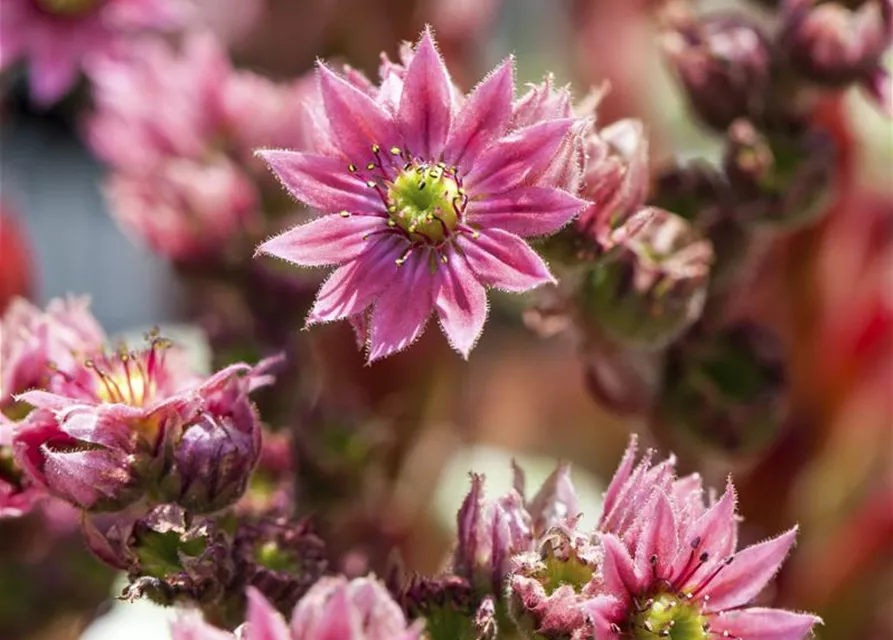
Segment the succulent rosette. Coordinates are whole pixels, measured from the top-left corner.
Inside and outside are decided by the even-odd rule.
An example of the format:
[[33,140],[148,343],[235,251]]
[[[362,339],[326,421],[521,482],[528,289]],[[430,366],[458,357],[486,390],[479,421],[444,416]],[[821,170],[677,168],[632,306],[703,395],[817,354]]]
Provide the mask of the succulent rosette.
[[167,30],[182,24],[186,16],[185,3],[180,0],[1,0],[0,5],[0,69],[5,69],[18,59],[27,59],[30,71],[31,93],[34,101],[47,107],[59,100],[74,86],[81,68],[89,56],[119,50],[123,42],[133,33],[146,30]]
[[433,312],[452,346],[466,358],[482,331],[487,315],[487,287],[519,293],[554,280],[545,263],[523,238],[552,234],[567,223],[587,204],[565,189],[569,176],[579,171],[567,141],[581,135],[587,120],[570,117],[551,117],[515,126],[513,114],[513,67],[510,59],[493,71],[466,97],[456,90],[428,29],[413,52],[403,49],[403,65],[386,62],[380,88],[356,79],[355,74],[340,75],[321,62],[317,71],[321,104],[308,112],[317,129],[312,151],[263,150],[259,152],[293,196],[325,215],[262,243],[258,250],[302,266],[339,265],[322,287],[308,317],[308,324],[350,319],[368,336],[369,361],[397,353],[419,338]]
[[[55,378],[48,387],[53,390],[34,389],[18,395],[17,400],[35,408],[17,426],[12,442],[16,461],[32,482],[80,508],[98,511],[120,510],[159,490],[159,482],[170,464],[170,450],[177,450],[189,461],[185,466],[194,466],[190,449],[194,444],[185,434],[194,423],[208,420],[233,421],[218,403],[208,402],[227,380],[245,374],[251,382],[243,387],[244,393],[270,380],[263,373],[268,363],[261,363],[256,369],[244,364],[234,364],[203,380],[189,368],[183,353],[171,348],[170,342],[153,333],[147,336],[148,344],[144,349],[129,351],[123,347],[113,353],[100,350],[86,357],[79,366],[68,371],[49,367]],[[244,411],[231,403],[227,410],[240,417]],[[256,419],[251,425],[241,424],[241,429],[260,429]],[[206,466],[223,462],[212,457],[205,459]],[[187,442],[186,453],[178,450],[185,438]],[[256,459],[256,454],[244,473],[249,473]],[[215,449],[206,446],[208,457]]]

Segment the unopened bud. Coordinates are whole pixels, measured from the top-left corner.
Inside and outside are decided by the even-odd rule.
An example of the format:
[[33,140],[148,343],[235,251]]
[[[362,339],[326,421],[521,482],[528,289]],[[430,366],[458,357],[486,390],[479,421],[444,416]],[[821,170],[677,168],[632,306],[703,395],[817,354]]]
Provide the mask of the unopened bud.
[[722,130],[738,117],[760,115],[765,108],[770,75],[771,57],[767,40],[757,25],[741,16],[709,16],[695,20],[687,19],[677,21],[663,35],[661,41],[663,48],[685,89],[690,105],[698,116],[711,127]]
[[612,339],[645,348],[661,348],[676,338],[699,317],[704,305],[710,268],[714,257],[710,242],[702,238],[687,220],[661,209],[645,208],[637,213],[611,235],[613,248],[610,256],[590,272],[581,289],[580,296],[587,311]]
[[865,79],[882,66],[882,57],[891,44],[893,30],[893,2],[889,0],[868,0],[857,2],[818,2],[814,0],[788,0],[782,5],[784,24],[781,39],[781,44],[795,70],[816,83],[840,87]]
[[768,222],[789,225],[801,225],[811,222],[824,211],[832,190],[835,149],[833,141],[828,133],[795,123],[783,128],[775,128],[765,135],[756,129],[749,121],[742,119],[734,122],[728,129],[724,166],[736,203],[736,213],[743,222]]
[[670,349],[665,367],[663,395],[659,402],[660,418],[703,444],[733,453],[752,452],[767,444],[777,435],[785,410],[785,369],[780,346],[775,336],[763,327],[742,323],[711,334],[695,331]]

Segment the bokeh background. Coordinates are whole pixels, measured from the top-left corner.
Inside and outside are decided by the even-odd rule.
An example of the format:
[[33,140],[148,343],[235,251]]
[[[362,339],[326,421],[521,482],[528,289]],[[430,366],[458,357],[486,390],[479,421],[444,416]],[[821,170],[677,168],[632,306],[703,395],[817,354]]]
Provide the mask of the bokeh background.
[[[452,520],[467,487],[468,469],[486,472],[494,494],[508,483],[508,464],[513,455],[535,469],[531,483],[547,474],[556,458],[570,460],[594,521],[601,492],[633,430],[647,442],[678,453],[682,473],[698,469],[717,487],[733,472],[739,490],[743,537],[753,542],[799,522],[800,542],[775,585],[778,605],[816,612],[826,620],[821,638],[893,639],[893,143],[892,124],[853,89],[821,108],[841,147],[835,170],[841,179],[825,214],[808,226],[769,234],[753,264],[742,307],[779,336],[787,372],[784,413],[779,415],[771,444],[743,454],[701,443],[653,420],[622,418],[600,407],[584,382],[577,345],[565,336],[538,338],[522,324],[523,301],[496,297],[486,333],[467,364],[455,357],[434,330],[410,351],[366,369],[346,326],[319,327],[302,364],[322,393],[352,415],[384,416],[390,455],[381,472],[390,482],[387,496],[366,505],[368,518],[385,516],[390,528],[374,531],[401,548],[406,564],[420,570],[437,571],[449,549]],[[631,116],[643,119],[651,141],[651,164],[657,169],[675,158],[718,160],[723,139],[695,122],[659,48],[652,2],[635,0],[202,0],[199,7],[238,65],[284,80],[307,73],[317,56],[344,60],[374,76],[382,49],[394,54],[399,40],[414,40],[424,24],[432,24],[455,77],[466,89],[507,54],[516,55],[519,82],[535,82],[551,71],[559,84],[570,83],[577,97],[606,80],[611,88],[599,111],[600,123]],[[4,72],[0,140],[1,227],[0,232],[0,296],[24,292],[40,303],[70,292],[90,294],[96,316],[112,334],[145,325],[187,322],[195,318],[196,294],[175,266],[120,233],[99,190],[104,169],[84,145],[78,132],[84,96],[77,94],[48,111],[30,105],[23,71]],[[85,621],[106,610],[74,603],[77,587],[60,578],[17,605],[0,607],[0,622],[53,599],[74,599],[68,611],[22,637],[76,638]],[[114,613],[86,633],[89,639],[165,637],[164,616],[147,605],[116,604]],[[26,563],[16,573],[6,568],[23,561],[0,552],[0,600],[7,602],[46,566]],[[701,2],[703,10],[764,12],[759,3]],[[48,550],[31,549],[31,560],[47,559]]]

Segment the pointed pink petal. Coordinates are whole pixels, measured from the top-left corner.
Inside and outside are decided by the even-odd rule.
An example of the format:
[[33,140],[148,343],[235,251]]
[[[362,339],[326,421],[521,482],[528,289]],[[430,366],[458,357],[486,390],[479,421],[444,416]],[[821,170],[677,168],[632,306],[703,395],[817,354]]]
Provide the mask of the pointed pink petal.
[[257,153],[270,167],[280,180],[285,188],[297,199],[306,204],[325,213],[338,213],[342,211],[359,212],[386,211],[383,202],[377,193],[354,175],[349,172],[347,163],[337,159],[298,152],[275,150],[262,150]]
[[[642,516],[644,524],[643,529],[638,539],[635,560],[637,575],[643,580],[653,575],[664,577],[669,577],[678,543],[677,536],[677,523],[672,506],[664,493],[660,491],[652,501],[650,508],[646,509]],[[656,558],[656,563],[652,564],[652,557]]]
[[399,109],[398,122],[405,143],[412,154],[426,158],[438,160],[446,142],[451,123],[453,102],[452,89],[452,81],[442,59],[435,46],[430,29],[426,29],[418,46],[414,57],[406,73]]
[[448,260],[446,264],[437,264],[438,272],[441,279],[441,285],[435,303],[442,329],[451,346],[466,359],[482,331],[488,311],[485,287],[479,282],[462,255],[454,251],[449,253],[444,253]]
[[374,100],[320,63],[317,74],[332,138],[349,162],[362,166],[374,158],[371,147],[376,143],[383,149],[387,149],[397,143],[399,139],[396,129],[390,115],[377,104]]
[[523,237],[541,236],[554,233],[571,221],[588,203],[560,189],[537,187],[520,187],[498,196],[471,201],[467,211],[470,221],[484,228],[499,228]]
[[737,541],[737,523],[735,519],[736,493],[730,482],[720,500],[695,521],[683,535],[674,564],[673,576],[678,576],[684,571],[690,561],[692,548],[696,555],[706,552],[709,559],[702,569],[693,575],[690,581],[693,585],[705,574],[713,570],[717,562],[721,562],[733,552]]
[[249,625],[249,637],[253,640],[290,640],[290,633],[283,618],[257,589],[253,587],[248,587],[247,592],[248,605],[247,618]]
[[504,193],[536,178],[548,167],[565,137],[577,120],[570,118],[543,122],[520,129],[494,142],[478,159],[465,179],[465,186],[469,193],[479,194],[497,194]]
[[444,161],[452,165],[472,167],[477,158],[495,139],[503,134],[511,117],[514,86],[514,67],[512,59],[508,59],[484,79],[469,96],[456,116],[445,147],[443,157]]
[[336,589],[326,604],[323,611],[314,628],[313,634],[307,637],[316,640],[343,640],[359,638],[362,632],[356,619],[357,615],[350,605],[347,586]]
[[605,595],[598,595],[586,601],[580,606],[589,619],[595,632],[595,638],[611,638],[617,636],[612,631],[612,624],[623,620],[626,613],[623,602],[613,596]]
[[401,239],[393,236],[379,239],[353,261],[335,270],[321,287],[307,320],[307,325],[335,321],[359,314],[365,310],[398,276],[400,272],[396,262],[405,249]]
[[189,611],[180,614],[171,624],[170,631],[172,640],[233,640],[233,634],[214,627],[203,620],[200,613],[196,611]]
[[480,281],[501,290],[516,292],[527,291],[543,284],[556,282],[541,257],[518,236],[499,229],[481,230],[475,238],[465,234],[459,236],[458,244],[464,253],[469,265]]
[[53,410],[60,410],[77,405],[79,401],[68,397],[45,391],[35,389],[16,395],[15,400],[31,405],[38,408]]
[[718,637],[725,637],[723,632],[728,632],[728,636],[734,638],[738,637],[750,640],[802,640],[816,624],[822,624],[822,620],[816,616],[778,609],[764,608],[749,608],[715,615],[709,618],[710,630]]
[[793,545],[797,531],[795,527],[787,532],[773,539],[751,546],[736,554],[731,564],[723,568],[704,593],[710,597],[705,606],[707,611],[718,611],[742,606],[752,601],[763,589],[776,573]]
[[636,575],[634,563],[625,546],[614,534],[602,534],[601,539],[604,556],[602,567],[602,573],[605,585],[610,594],[625,602],[629,602],[630,598],[638,594],[651,580],[640,580]]
[[629,442],[622,458],[603,497],[603,509],[598,528],[599,530],[603,530],[606,523],[617,502],[617,499],[630,477],[636,457],[638,445],[638,437],[634,434],[630,436]]
[[371,343],[369,355],[369,362],[397,353],[412,344],[423,332],[432,311],[436,293],[434,289],[437,278],[431,271],[430,262],[430,252],[417,248],[391,278],[391,283],[377,300],[371,318]]
[[368,243],[364,238],[370,233],[387,228],[385,218],[376,216],[351,215],[346,217],[336,214],[324,216],[305,224],[294,227],[268,240],[257,248],[258,252],[274,256],[301,266],[320,266],[345,262],[356,257],[366,249]]

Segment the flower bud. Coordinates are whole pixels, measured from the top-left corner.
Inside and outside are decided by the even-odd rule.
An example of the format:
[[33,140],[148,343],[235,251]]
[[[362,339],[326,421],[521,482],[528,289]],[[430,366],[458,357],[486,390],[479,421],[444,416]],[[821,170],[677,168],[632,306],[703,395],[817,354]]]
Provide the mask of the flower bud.
[[581,299],[588,315],[599,324],[608,336],[620,342],[646,348],[661,348],[676,338],[700,316],[705,301],[708,278],[714,255],[710,242],[702,238],[685,219],[660,209],[645,207],[611,235],[612,253],[589,273],[580,290]]
[[780,346],[775,336],[764,328],[754,324],[739,324],[711,334],[695,330],[681,342],[673,346],[668,354],[664,375],[665,384],[659,403],[659,414],[664,421],[705,445],[734,453],[751,452],[760,449],[775,438],[782,422],[786,406],[785,368]]
[[453,559],[453,569],[455,573],[468,579],[476,590],[483,593],[499,593],[503,579],[508,573],[510,559],[514,554],[531,548],[533,541],[530,515],[524,507],[523,498],[515,490],[497,501],[485,500],[483,494],[484,477],[477,474],[472,474],[472,486],[458,513],[458,542]]
[[765,135],[759,131],[748,121],[743,119],[733,122],[727,133],[727,144],[723,163],[736,203],[736,213],[743,222],[767,222],[788,225],[802,225],[811,222],[824,211],[831,195],[835,150],[832,138],[823,130],[808,128],[796,123],[782,129],[778,128]]
[[292,640],[312,640],[329,637],[347,640],[417,640],[421,635],[421,626],[408,624],[403,612],[382,584],[373,578],[359,578],[349,581],[342,577],[328,577],[320,579],[295,607],[291,622]]
[[400,603],[409,616],[424,618],[426,622],[425,631],[430,640],[479,640],[487,625],[487,610],[493,603],[491,596],[486,596],[476,610],[476,597],[470,583],[464,578],[451,575],[432,577],[418,575],[410,578],[407,584],[398,590]]
[[661,41],[664,50],[684,87],[691,107],[702,120],[711,127],[723,130],[737,117],[761,115],[766,106],[767,91],[770,79],[771,56],[767,39],[755,23],[741,16],[712,16],[675,23],[663,35]]
[[612,231],[625,222],[644,202],[648,187],[648,144],[642,123],[633,119],[624,119],[613,123],[597,132],[591,133],[586,140],[586,161],[581,196],[593,202],[580,216],[576,225],[588,236],[605,245]]
[[792,66],[805,77],[820,84],[839,87],[865,79],[883,66],[882,57],[889,48],[893,34],[893,3],[889,0],[867,0],[855,2],[817,2],[813,0],[788,0],[782,5],[783,27],[780,42]]

